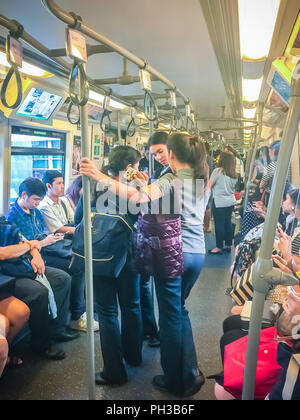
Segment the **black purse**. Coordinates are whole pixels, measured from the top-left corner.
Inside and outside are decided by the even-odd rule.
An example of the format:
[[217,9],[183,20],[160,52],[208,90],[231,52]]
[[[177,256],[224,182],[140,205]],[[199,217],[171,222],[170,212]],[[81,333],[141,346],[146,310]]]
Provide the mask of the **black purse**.
[[[67,259],[72,257],[72,239],[68,239],[65,234],[64,240],[57,241],[57,242],[51,245],[46,246],[41,249],[41,254],[43,257],[52,256],[56,257],[65,258]],[[36,240],[40,241],[44,240],[47,236],[47,234],[43,233],[40,234],[35,236]]]
[[72,257],[72,241],[73,240],[64,238],[63,240],[58,241],[55,243],[46,247],[42,248],[41,252],[43,257],[50,256],[56,256],[58,257],[67,259]]

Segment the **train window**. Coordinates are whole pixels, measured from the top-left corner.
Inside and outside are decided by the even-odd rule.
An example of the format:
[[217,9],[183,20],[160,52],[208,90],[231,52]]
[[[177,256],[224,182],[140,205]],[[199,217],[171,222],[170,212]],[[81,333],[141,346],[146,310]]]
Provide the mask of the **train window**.
[[12,127],[11,134],[11,165],[10,202],[13,203],[18,197],[18,187],[23,180],[28,177],[37,177],[41,179],[45,171],[49,169],[53,169],[60,170],[64,176],[65,156],[65,134],[63,133],[45,130],[25,128],[21,127]]

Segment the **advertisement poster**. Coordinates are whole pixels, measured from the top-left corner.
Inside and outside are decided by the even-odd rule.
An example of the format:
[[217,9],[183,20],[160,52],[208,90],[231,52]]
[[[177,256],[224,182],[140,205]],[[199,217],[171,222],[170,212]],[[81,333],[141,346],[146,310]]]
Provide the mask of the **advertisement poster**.
[[73,146],[72,165],[72,175],[77,175],[78,172],[80,168],[80,162],[82,154],[81,151],[81,137],[79,136],[74,136],[73,142]]

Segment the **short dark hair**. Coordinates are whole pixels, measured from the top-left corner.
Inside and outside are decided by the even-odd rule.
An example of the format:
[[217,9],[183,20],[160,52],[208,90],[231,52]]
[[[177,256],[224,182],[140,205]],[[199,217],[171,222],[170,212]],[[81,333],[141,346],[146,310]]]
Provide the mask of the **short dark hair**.
[[149,148],[153,145],[163,144],[167,145],[168,138],[168,134],[165,132],[161,131],[157,131],[149,138],[148,143]]
[[108,164],[105,168],[106,172],[107,171],[114,177],[118,176],[120,171],[125,171],[128,165],[134,165],[138,163],[141,159],[141,155],[139,151],[130,146],[117,146],[110,152],[108,160],[109,160]]
[[52,185],[56,177],[57,178],[63,177],[62,173],[56,170],[48,170],[44,173],[43,178],[43,182],[46,187],[47,183],[51,184]]
[[37,178],[29,177],[28,177],[20,184],[19,189],[19,197],[21,197],[22,193],[25,192],[28,196],[29,197],[33,195],[36,195],[42,198],[46,195],[46,190],[45,186],[41,180]]

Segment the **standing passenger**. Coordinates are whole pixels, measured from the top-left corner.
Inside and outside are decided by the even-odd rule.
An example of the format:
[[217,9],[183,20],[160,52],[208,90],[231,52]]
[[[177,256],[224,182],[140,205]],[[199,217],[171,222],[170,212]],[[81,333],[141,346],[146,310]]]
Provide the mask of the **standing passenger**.
[[[232,214],[236,200],[234,194],[237,181],[237,175],[235,171],[235,158],[233,154],[222,152],[219,160],[218,167],[213,172],[210,179],[210,184],[213,194],[213,201],[212,210],[214,218],[216,242],[216,248],[209,251],[210,254],[219,255],[223,254],[223,251],[227,252],[231,251],[232,242],[234,234],[231,220]],[[224,248],[224,242],[225,240],[225,246]]]
[[136,178],[144,182],[144,186],[137,189],[124,186],[119,182],[112,180],[99,171],[88,158],[83,158],[81,162],[81,173],[91,177],[117,192],[119,196],[136,203],[146,203],[150,201],[159,199],[173,191],[176,197],[175,182],[176,178],[184,187],[181,191],[183,204],[181,217],[182,221],[182,236],[185,268],[183,276],[171,279],[155,278],[156,287],[159,310],[159,316],[161,347],[161,361],[164,374],[155,376],[152,384],[163,391],[169,391],[175,395],[185,397],[193,395],[199,391],[204,382],[204,375],[198,370],[197,359],[191,326],[188,312],[185,307],[185,302],[199,276],[205,257],[205,245],[203,229],[203,221],[207,200],[205,188],[208,172],[205,147],[202,141],[195,137],[190,137],[183,134],[174,134],[168,138],[168,161],[173,173],[165,175],[150,185],[145,185],[148,181],[143,173],[139,173]]
[[[129,249],[125,265],[117,278],[101,276],[101,273],[94,273],[94,290],[95,308],[98,314],[100,327],[100,340],[104,366],[102,371],[96,374],[96,384],[101,385],[121,385],[127,382],[127,374],[123,358],[130,365],[137,366],[141,364],[142,358],[142,325],[140,305],[140,295],[138,274],[134,271],[132,260],[133,256],[130,248],[131,244],[124,244],[124,249]],[[105,169],[110,176],[105,176],[111,184],[115,180],[127,188],[127,182],[123,175],[130,166],[137,170],[140,157],[139,152],[130,146],[118,146],[112,150],[109,156],[109,163]],[[109,193],[109,185],[107,194],[100,185],[105,202],[99,193],[95,208],[99,213],[122,214],[122,208],[128,209],[127,203],[115,200],[116,196]],[[129,220],[133,225],[138,216],[129,214]],[[118,317],[118,302],[121,310],[121,332]]]

